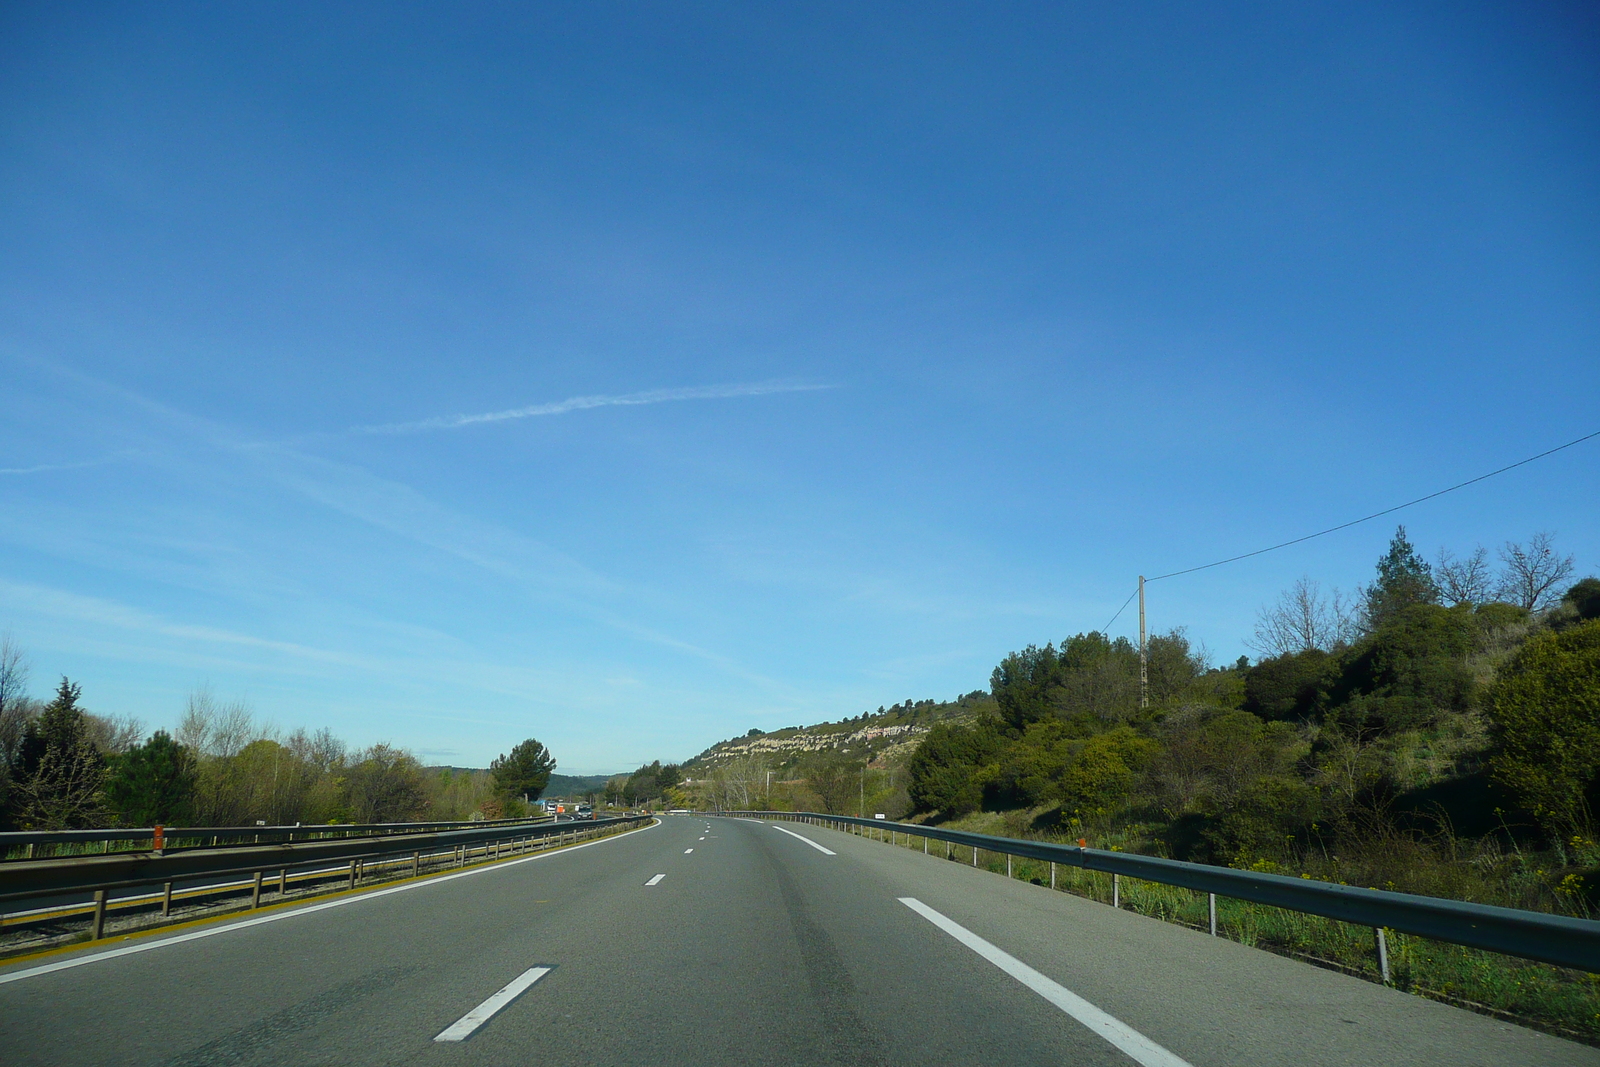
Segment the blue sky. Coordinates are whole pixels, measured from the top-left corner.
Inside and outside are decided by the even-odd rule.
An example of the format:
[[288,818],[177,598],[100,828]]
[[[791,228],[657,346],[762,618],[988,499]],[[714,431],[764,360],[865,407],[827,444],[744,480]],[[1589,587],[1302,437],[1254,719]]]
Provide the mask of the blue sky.
[[[171,727],[190,691],[205,683],[283,727],[327,725],[356,745],[387,739],[435,761],[479,766],[531,733],[576,773],[689,756],[722,737],[979,689],[1006,651],[1103,626],[1136,579],[1246,551],[1386,507],[1600,428],[1600,19],[1588,5],[1006,5],[1002,4],[12,5],[0,12],[0,623],[29,652],[37,691],[70,674],[90,707]],[[1600,570],[1600,440],[1398,515],[1425,553],[1553,533],[1586,574]],[[1263,557],[1150,586],[1151,628],[1185,627],[1221,661],[1242,653],[1258,607],[1302,574],[1348,589],[1367,579],[1394,526],[1387,519]]]

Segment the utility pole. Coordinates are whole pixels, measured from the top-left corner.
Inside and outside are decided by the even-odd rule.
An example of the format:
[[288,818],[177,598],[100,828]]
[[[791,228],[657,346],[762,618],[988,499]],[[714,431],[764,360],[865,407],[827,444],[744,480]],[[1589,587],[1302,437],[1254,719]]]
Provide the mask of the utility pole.
[[1145,597],[1145,578],[1141,574],[1138,579],[1139,621],[1140,692],[1140,708],[1144,709],[1149,707],[1148,688],[1146,626]]

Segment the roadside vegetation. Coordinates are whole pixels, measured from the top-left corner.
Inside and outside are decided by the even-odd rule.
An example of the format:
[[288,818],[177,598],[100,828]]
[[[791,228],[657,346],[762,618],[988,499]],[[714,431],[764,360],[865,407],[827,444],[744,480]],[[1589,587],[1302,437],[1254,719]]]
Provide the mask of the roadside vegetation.
[[14,645],[0,641],[0,830],[42,830],[166,826],[229,826],[472,820],[527,815],[547,784],[556,761],[536,739],[525,740],[497,759],[488,771],[422,766],[410,752],[384,743],[353,750],[327,730],[281,734],[257,720],[243,703],[219,701],[206,689],[191,695],[175,735],[160,730],[146,736],[136,720],[94,714],[81,707],[81,688],[64,677],[48,703],[28,697],[26,659]]

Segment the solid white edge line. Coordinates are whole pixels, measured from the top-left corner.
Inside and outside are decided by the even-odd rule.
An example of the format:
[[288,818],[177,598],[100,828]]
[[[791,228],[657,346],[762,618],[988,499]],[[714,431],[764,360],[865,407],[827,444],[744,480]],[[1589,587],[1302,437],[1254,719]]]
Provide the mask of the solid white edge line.
[[772,823],[772,828],[777,830],[806,843],[815,849],[829,856],[835,856],[837,853],[804,836]]
[[[371,891],[237,922],[229,923],[172,937],[162,938],[55,962],[0,975],[0,985],[36,976],[179,944],[221,934],[315,913],[334,908],[512,867],[520,864],[567,854],[580,849],[625,839],[632,834],[619,834],[553,851],[539,853],[519,859],[503,861],[453,874],[430,877],[385,889]],[[645,831],[663,824],[658,820],[641,829]]]
[[1091,1030],[1144,1067],[1192,1067],[1186,1061],[1049,978],[938,912],[912,897],[899,897],[899,901]]
[[464,1040],[541,978],[553,969],[547,966],[537,966],[528,969],[434,1038],[434,1042],[460,1042]]
[[665,875],[664,872],[656,875],[643,884],[647,887],[654,886],[660,883],[664,879]]

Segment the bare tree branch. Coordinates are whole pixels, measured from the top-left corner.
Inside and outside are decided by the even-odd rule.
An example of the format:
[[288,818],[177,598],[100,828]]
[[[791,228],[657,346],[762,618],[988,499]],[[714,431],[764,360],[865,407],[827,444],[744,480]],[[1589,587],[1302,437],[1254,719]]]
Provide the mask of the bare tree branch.
[[1553,546],[1553,534],[1539,531],[1526,546],[1508,541],[1498,553],[1505,566],[1502,573],[1499,593],[1502,599],[1531,611],[1541,611],[1556,601],[1562,585],[1572,576],[1576,557],[1558,555]]
[[1314,649],[1328,650],[1348,638],[1352,625],[1352,613],[1337,589],[1328,597],[1322,593],[1319,583],[1303,576],[1273,604],[1263,607],[1258,614],[1254,640],[1249,645],[1263,655],[1274,656]]
[[1477,546],[1471,554],[1465,557],[1456,557],[1448,549],[1440,548],[1434,574],[1442,599],[1450,605],[1468,604],[1475,605],[1489,602],[1495,596],[1496,584],[1489,566],[1487,549]]

